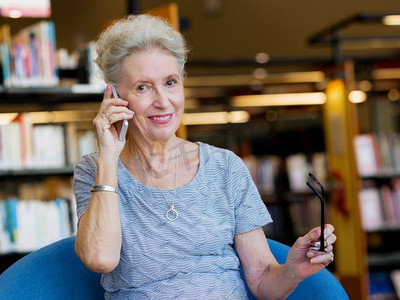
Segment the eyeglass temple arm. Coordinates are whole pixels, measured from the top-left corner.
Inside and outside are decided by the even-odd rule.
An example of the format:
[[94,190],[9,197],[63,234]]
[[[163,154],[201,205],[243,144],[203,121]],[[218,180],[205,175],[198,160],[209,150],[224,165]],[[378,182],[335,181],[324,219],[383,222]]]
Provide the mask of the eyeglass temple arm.
[[324,228],[325,224],[324,215],[324,208],[325,196],[325,192],[323,187],[317,179],[310,173],[309,174],[309,175],[313,180],[321,189],[321,193],[317,190],[308,182],[307,181],[307,186],[309,186],[318,197],[320,199],[321,207],[321,228],[320,243],[320,247],[319,251],[321,251],[325,252],[324,245],[325,247],[324,234]]

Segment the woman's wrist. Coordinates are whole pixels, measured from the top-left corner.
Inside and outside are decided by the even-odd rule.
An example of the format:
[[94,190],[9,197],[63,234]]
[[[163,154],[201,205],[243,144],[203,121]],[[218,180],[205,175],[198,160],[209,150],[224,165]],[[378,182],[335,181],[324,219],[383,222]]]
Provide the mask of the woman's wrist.
[[116,187],[118,186],[117,174],[118,158],[116,160],[114,157],[110,156],[103,156],[99,155],[97,161],[97,176],[95,184],[111,186]]

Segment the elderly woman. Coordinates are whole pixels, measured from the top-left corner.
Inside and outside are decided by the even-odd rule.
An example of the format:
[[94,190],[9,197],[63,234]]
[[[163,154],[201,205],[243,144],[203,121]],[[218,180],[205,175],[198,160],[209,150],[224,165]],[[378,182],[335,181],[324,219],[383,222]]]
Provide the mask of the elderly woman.
[[[336,239],[331,225],[324,226],[326,253],[318,253],[311,250],[321,234],[318,227],[298,239],[291,249],[286,263],[280,266],[272,255],[262,228],[272,220],[243,162],[232,152],[199,142],[194,143],[178,138],[175,134],[179,126],[184,108],[184,67],[187,51],[183,37],[164,20],[146,15],[135,15],[119,21],[102,33],[97,42],[98,57],[96,61],[108,85],[98,114],[93,121],[98,141],[98,152],[84,156],[75,168],[74,184],[79,222],[75,247],[77,255],[91,271],[102,273],[102,284],[106,291],[105,299],[247,299],[246,290],[238,268],[242,265],[249,288],[257,298],[279,299],[287,297],[302,280],[324,268],[333,260],[332,245]],[[128,120],[129,130],[125,141],[118,138],[122,120]],[[111,84],[117,89],[118,96],[113,98]]]

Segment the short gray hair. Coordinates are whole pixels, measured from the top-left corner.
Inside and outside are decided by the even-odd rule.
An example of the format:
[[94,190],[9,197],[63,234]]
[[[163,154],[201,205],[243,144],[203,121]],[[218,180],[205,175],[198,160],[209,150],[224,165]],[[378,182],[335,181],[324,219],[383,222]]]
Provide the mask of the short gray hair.
[[133,53],[151,50],[152,49],[162,49],[175,56],[180,74],[184,76],[184,67],[186,62],[188,49],[185,41],[181,33],[176,30],[165,20],[159,17],[143,14],[139,15],[130,15],[121,20],[117,21],[104,31],[100,35],[96,43],[97,57],[94,61],[99,67],[105,82],[115,84],[122,80],[121,70],[124,59]]

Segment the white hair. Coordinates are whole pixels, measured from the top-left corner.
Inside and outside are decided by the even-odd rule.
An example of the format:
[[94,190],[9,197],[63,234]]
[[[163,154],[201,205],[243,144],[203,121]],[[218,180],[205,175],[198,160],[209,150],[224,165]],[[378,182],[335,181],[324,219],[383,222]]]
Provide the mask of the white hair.
[[123,19],[117,21],[111,26],[101,33],[96,43],[97,57],[94,62],[99,66],[102,73],[103,78],[107,83],[116,84],[122,80],[121,70],[125,58],[134,53],[158,48],[166,51],[176,57],[179,71],[183,77],[184,73],[184,67],[186,62],[188,50],[184,39],[181,33],[176,30],[165,20],[159,17],[142,14],[140,15],[130,15]]

